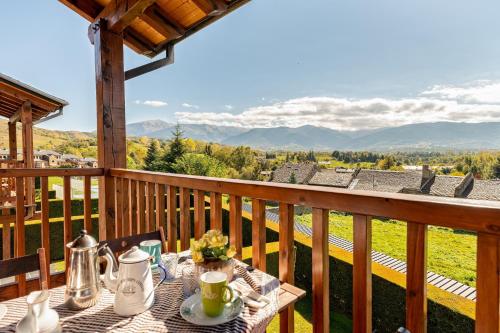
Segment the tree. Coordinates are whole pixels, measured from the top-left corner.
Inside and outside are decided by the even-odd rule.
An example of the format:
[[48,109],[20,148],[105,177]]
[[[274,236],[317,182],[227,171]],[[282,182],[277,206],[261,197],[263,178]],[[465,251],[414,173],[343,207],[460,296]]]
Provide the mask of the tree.
[[188,153],[184,155],[173,164],[172,167],[175,173],[180,173],[184,174],[205,176],[218,177],[226,177],[230,176],[230,169],[224,164],[218,160],[212,157],[202,154]]
[[205,155],[209,156],[213,156],[212,144],[210,143],[208,143],[205,147],[204,151]]
[[159,151],[159,145],[157,140],[151,140],[148,146],[148,148],[146,156],[144,159],[144,165],[143,169],[149,171],[158,171]]
[[162,170],[168,172],[175,172],[173,165],[181,158],[182,158],[186,151],[183,141],[183,133],[179,124],[177,124],[175,128],[174,132],[172,132],[173,137],[170,142],[168,149],[163,158],[163,163]]
[[239,146],[233,150],[229,158],[229,162],[230,166],[239,171],[241,171],[246,167],[253,167],[255,164],[255,158],[254,154],[250,148],[242,146]]
[[298,183],[297,182],[296,177],[294,172],[292,172],[289,179],[289,183],[294,184]]
[[393,156],[389,155],[378,161],[377,166],[380,169],[384,170],[388,170],[397,165],[395,158]]
[[288,152],[286,153],[285,162],[289,163],[287,162],[290,162],[290,157]]
[[307,161],[309,161],[316,162],[316,158],[313,150],[310,150],[307,154],[307,158],[306,156]]

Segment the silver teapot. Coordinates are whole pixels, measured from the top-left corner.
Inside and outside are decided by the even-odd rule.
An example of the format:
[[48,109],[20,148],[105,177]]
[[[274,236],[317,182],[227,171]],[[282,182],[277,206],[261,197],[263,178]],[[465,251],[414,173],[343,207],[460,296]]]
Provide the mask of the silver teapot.
[[99,269],[98,243],[92,236],[88,235],[86,230],[81,230],[80,235],[73,241],[65,245],[69,248],[70,254],[70,262],[69,267],[67,267],[65,299],[65,305],[71,309],[77,310],[87,308],[96,304],[99,299],[101,290]]

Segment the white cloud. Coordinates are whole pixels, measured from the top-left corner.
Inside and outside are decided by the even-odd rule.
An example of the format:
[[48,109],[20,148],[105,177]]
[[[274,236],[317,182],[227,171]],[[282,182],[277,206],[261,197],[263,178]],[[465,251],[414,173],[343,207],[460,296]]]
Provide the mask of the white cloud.
[[464,87],[452,86],[435,86],[424,92],[418,97],[414,98],[391,99],[385,98],[351,99],[331,97],[305,97],[249,108],[238,114],[206,112],[179,112],[175,114],[180,123],[200,123],[246,127],[270,127],[283,126],[296,127],[308,124],[342,130],[372,129],[390,126],[397,126],[414,123],[444,121],[463,121],[467,122],[500,121],[500,83],[483,82]]
[[195,105],[187,103],[182,103],[182,107],[195,109],[199,109],[199,106],[197,105]]
[[156,108],[160,107],[164,107],[168,105],[168,103],[164,101],[154,100],[149,100],[143,101],[139,100],[135,100],[134,103],[138,105],[144,105]]
[[228,104],[224,105],[225,109],[228,110],[232,110],[233,108],[233,106]]

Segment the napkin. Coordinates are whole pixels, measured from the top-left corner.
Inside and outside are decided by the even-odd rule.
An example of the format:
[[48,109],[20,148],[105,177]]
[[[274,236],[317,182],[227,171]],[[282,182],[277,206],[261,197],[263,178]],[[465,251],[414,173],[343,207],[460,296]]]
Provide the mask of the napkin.
[[235,267],[235,269],[238,275],[244,279],[247,284],[251,286],[254,291],[260,294],[261,292],[261,286],[259,282],[254,279],[248,271],[245,266],[239,265]]
[[253,308],[259,309],[264,307],[271,302],[269,298],[261,294],[261,285],[248,271],[245,266],[238,265],[235,269],[238,275],[243,278],[246,283],[251,287],[242,286],[244,285],[235,282],[231,283],[231,287],[232,287],[241,294],[241,297],[245,304]]

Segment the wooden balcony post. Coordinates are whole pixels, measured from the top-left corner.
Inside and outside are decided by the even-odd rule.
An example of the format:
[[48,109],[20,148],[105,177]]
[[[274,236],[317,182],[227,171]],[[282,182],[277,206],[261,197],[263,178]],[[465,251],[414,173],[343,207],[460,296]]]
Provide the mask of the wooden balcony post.
[[312,227],[313,231],[312,242],[312,282],[313,296],[313,333],[326,333],[330,331],[330,318],[329,301],[330,297],[329,284],[329,249],[328,244],[329,210],[318,208],[313,208],[312,213]]
[[427,330],[427,298],[426,294],[427,276],[427,225],[414,223],[407,223],[407,262],[406,285],[406,328],[413,333],[425,333]]
[[155,222],[156,224],[155,217],[155,184],[150,182],[146,183],[146,232],[152,231],[155,230]]
[[354,227],[353,234],[354,238],[353,269],[353,331],[358,333],[372,333],[372,282],[371,259],[371,245],[372,241],[371,222],[371,217],[363,215],[354,214],[353,219]]
[[146,199],[145,194],[145,183],[142,181],[138,181],[137,184],[137,232],[138,234],[147,232],[146,231],[145,208],[146,203],[145,200]]
[[129,179],[129,214],[130,226],[131,234],[134,235],[138,234],[138,221],[137,217],[138,215],[137,202],[138,204],[137,195],[137,188],[138,182],[133,180]]
[[242,255],[242,198],[239,196],[230,195],[230,223],[229,230],[230,244],[235,247],[237,253],[235,257],[240,260]]
[[[48,177],[40,177],[41,187],[41,242],[42,246],[45,250],[44,253],[46,257],[46,271],[50,273],[50,233],[49,212],[49,208],[48,181]],[[50,288],[50,274],[48,274],[48,285]]]
[[252,202],[252,265],[256,268],[262,271],[266,272],[266,227],[265,222],[266,218],[265,213],[265,201],[258,199],[253,199]]
[[500,320],[499,316],[500,304],[500,290],[499,279],[500,265],[499,240],[498,236],[491,235],[483,233],[478,233],[477,242],[477,290],[476,309],[475,332],[480,333],[498,333]]
[[[24,195],[24,177],[16,177],[16,219],[14,228],[15,246],[15,257],[25,256],[25,224]],[[18,284],[18,296],[24,296],[26,289],[26,278],[25,274],[19,275],[17,280]]]
[[156,190],[156,223],[155,225],[156,229],[154,229],[159,231],[160,227],[165,227],[165,185],[161,184],[155,184]]
[[63,176],[63,207],[64,225],[63,230],[65,267],[66,269],[69,267],[70,253],[69,248],[65,246],[65,245],[73,240],[72,229],[72,221],[71,216],[72,218],[71,193],[71,176]]
[[115,177],[114,190],[115,188],[115,206],[114,204],[115,210],[115,233],[116,237],[123,237],[123,208],[122,204],[123,204],[122,200],[123,190],[123,179],[118,177]]
[[[33,134],[32,107],[30,101],[27,101],[22,104],[21,109],[22,136],[23,152],[23,160],[24,168],[34,168],[34,157]],[[33,177],[26,177],[25,182],[25,203],[29,205],[34,204],[35,197],[34,190],[34,184]],[[29,212],[34,213],[34,208],[30,206],[28,209]]]
[[89,233],[93,232],[92,231],[92,211],[91,184],[91,177],[89,176],[85,176],[84,179],[84,227],[87,231]]
[[[294,266],[295,262],[294,253],[294,205],[285,203],[280,203],[279,206],[279,276],[280,282],[285,283],[294,284]],[[280,315],[280,332],[294,332],[294,305],[292,304],[278,314]]]
[[10,158],[13,162],[17,160],[17,137],[16,122],[9,122],[8,124],[9,144],[9,156]]
[[177,190],[175,186],[168,185],[167,188],[167,232],[168,252],[177,252],[177,193],[176,195]]
[[99,183],[99,236],[100,240],[116,238],[115,231],[114,183],[113,178],[108,175],[110,168],[126,168],[126,146],[124,80],[125,82],[123,55],[123,34],[112,32],[107,29],[106,21],[102,19],[90,26],[89,33],[94,42],[95,52],[96,89],[98,158],[99,167],[104,168],[104,176]]

